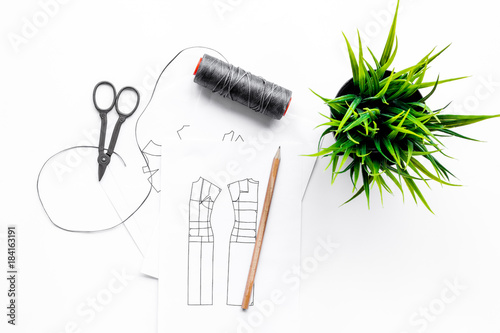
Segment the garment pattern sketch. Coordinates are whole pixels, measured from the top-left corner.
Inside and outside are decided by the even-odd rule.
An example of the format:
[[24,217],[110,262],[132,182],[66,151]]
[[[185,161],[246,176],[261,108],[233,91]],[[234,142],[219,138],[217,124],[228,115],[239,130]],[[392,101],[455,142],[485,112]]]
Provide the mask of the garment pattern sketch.
[[232,141],[236,142],[241,141],[239,142],[244,142],[244,141],[241,135],[236,136],[236,139],[235,137],[235,133],[232,129],[230,132],[224,134],[222,140],[223,141]]
[[[228,187],[233,205],[234,215],[234,223],[230,237],[229,246],[228,265],[227,288],[227,305],[241,306],[246,283],[248,275],[248,268],[250,265],[255,245],[257,229],[258,201],[258,194],[259,182],[249,178],[229,184]],[[253,288],[250,303],[251,306],[254,302],[254,292],[255,288]],[[243,267],[247,269],[240,269]]]
[[200,177],[198,180],[192,183],[189,205],[189,224],[188,247],[188,305],[213,305],[213,276],[214,254],[214,237],[211,222],[211,217],[214,203],[221,191],[221,189],[204,178]]
[[147,161],[147,165],[142,167],[143,171],[148,177],[147,179],[158,194],[161,190],[160,183],[160,175],[161,153],[161,145],[156,144],[154,141],[150,140],[146,146],[142,149],[142,153],[144,157]]
[[[143,155],[147,162],[147,165],[142,166],[143,173],[149,177],[147,179],[157,193],[161,192],[160,183],[160,176],[161,154],[161,145],[157,144],[151,139],[143,148],[141,151]],[[191,126],[189,125],[183,125],[177,132],[178,137],[182,140],[180,132],[186,128]]]

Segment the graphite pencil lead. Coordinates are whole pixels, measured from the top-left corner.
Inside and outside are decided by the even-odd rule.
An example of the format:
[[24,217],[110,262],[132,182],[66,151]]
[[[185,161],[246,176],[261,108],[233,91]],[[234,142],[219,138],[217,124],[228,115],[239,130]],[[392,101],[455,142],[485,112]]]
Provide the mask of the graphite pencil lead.
[[276,159],[280,159],[281,155],[281,145],[278,149],[276,154],[274,158]]

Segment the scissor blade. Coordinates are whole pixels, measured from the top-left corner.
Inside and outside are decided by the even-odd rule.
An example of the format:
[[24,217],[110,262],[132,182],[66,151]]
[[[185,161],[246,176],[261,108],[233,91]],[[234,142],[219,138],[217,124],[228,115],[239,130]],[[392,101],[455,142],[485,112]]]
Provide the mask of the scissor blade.
[[100,182],[106,170],[106,167],[108,166],[103,165],[99,165],[98,168],[98,179]]

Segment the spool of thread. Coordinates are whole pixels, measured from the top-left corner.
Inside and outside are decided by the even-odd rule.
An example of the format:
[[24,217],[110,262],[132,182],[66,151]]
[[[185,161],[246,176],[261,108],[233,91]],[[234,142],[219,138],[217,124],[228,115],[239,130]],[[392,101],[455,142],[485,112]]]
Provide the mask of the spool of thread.
[[275,119],[279,119],[286,114],[291,101],[292,93],[291,91],[248,72],[209,55],[205,54],[199,61],[194,73],[195,77],[194,82],[210,90],[214,93],[218,93],[225,98],[228,98],[248,107],[256,112],[262,113]]

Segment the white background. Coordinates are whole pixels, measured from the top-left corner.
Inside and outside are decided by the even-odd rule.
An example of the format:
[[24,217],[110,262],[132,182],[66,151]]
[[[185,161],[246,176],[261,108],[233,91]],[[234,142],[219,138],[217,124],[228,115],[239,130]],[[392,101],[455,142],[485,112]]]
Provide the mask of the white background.
[[[103,78],[122,85],[140,86],[151,71],[163,65],[182,47],[201,44],[218,49],[235,64],[284,85],[294,92],[293,109],[308,110],[313,118],[328,110],[307,88],[332,97],[350,74],[341,30],[354,42],[357,28],[377,55],[382,51],[394,5],[389,0],[319,1],[252,1],[248,0],[184,1],[96,1],[59,1],[57,7],[43,5],[54,0],[2,2],[0,11],[2,116],[0,136],[3,155],[0,168],[2,267],[5,261],[5,232],[7,223],[19,225],[19,324],[12,332],[156,332],[156,281],[139,274],[142,257],[124,227],[96,234],[63,233],[49,223],[37,199],[35,185],[38,169],[50,154],[83,141],[87,132],[100,126],[89,96],[95,83]],[[436,215],[413,203],[407,194],[404,204],[399,196],[385,196],[383,208],[375,194],[369,211],[363,198],[339,208],[351,193],[349,177],[341,175],[333,187],[329,183],[330,175],[321,159],[315,168],[303,205],[302,255],[306,272],[302,282],[302,331],[365,332],[500,332],[500,252],[498,212],[499,119],[465,128],[460,132],[487,142],[483,144],[455,139],[446,140],[447,153],[456,158],[442,161],[459,178],[462,188],[444,188],[434,185],[424,192]],[[497,6],[493,1],[481,0],[465,3],[446,1],[402,1],[398,23],[399,54],[394,65],[399,69],[415,63],[433,48],[454,44],[433,65],[428,80],[466,75],[472,78],[442,86],[428,104],[437,108],[453,100],[449,113],[497,114],[500,91],[500,50],[496,36],[500,28]],[[320,239],[329,239],[340,246],[325,260],[315,265],[314,253]],[[100,295],[113,295],[92,317],[88,303]],[[7,304],[5,278],[1,278],[1,304]],[[453,294],[446,288],[457,281],[464,289]],[[133,136],[132,125],[122,131],[121,138]],[[22,29],[29,24],[39,25],[29,35]],[[123,273],[130,278],[121,284],[114,276]],[[17,46],[11,41],[14,35],[25,39]],[[418,314],[431,306],[427,320]],[[7,319],[1,311],[2,327]]]

